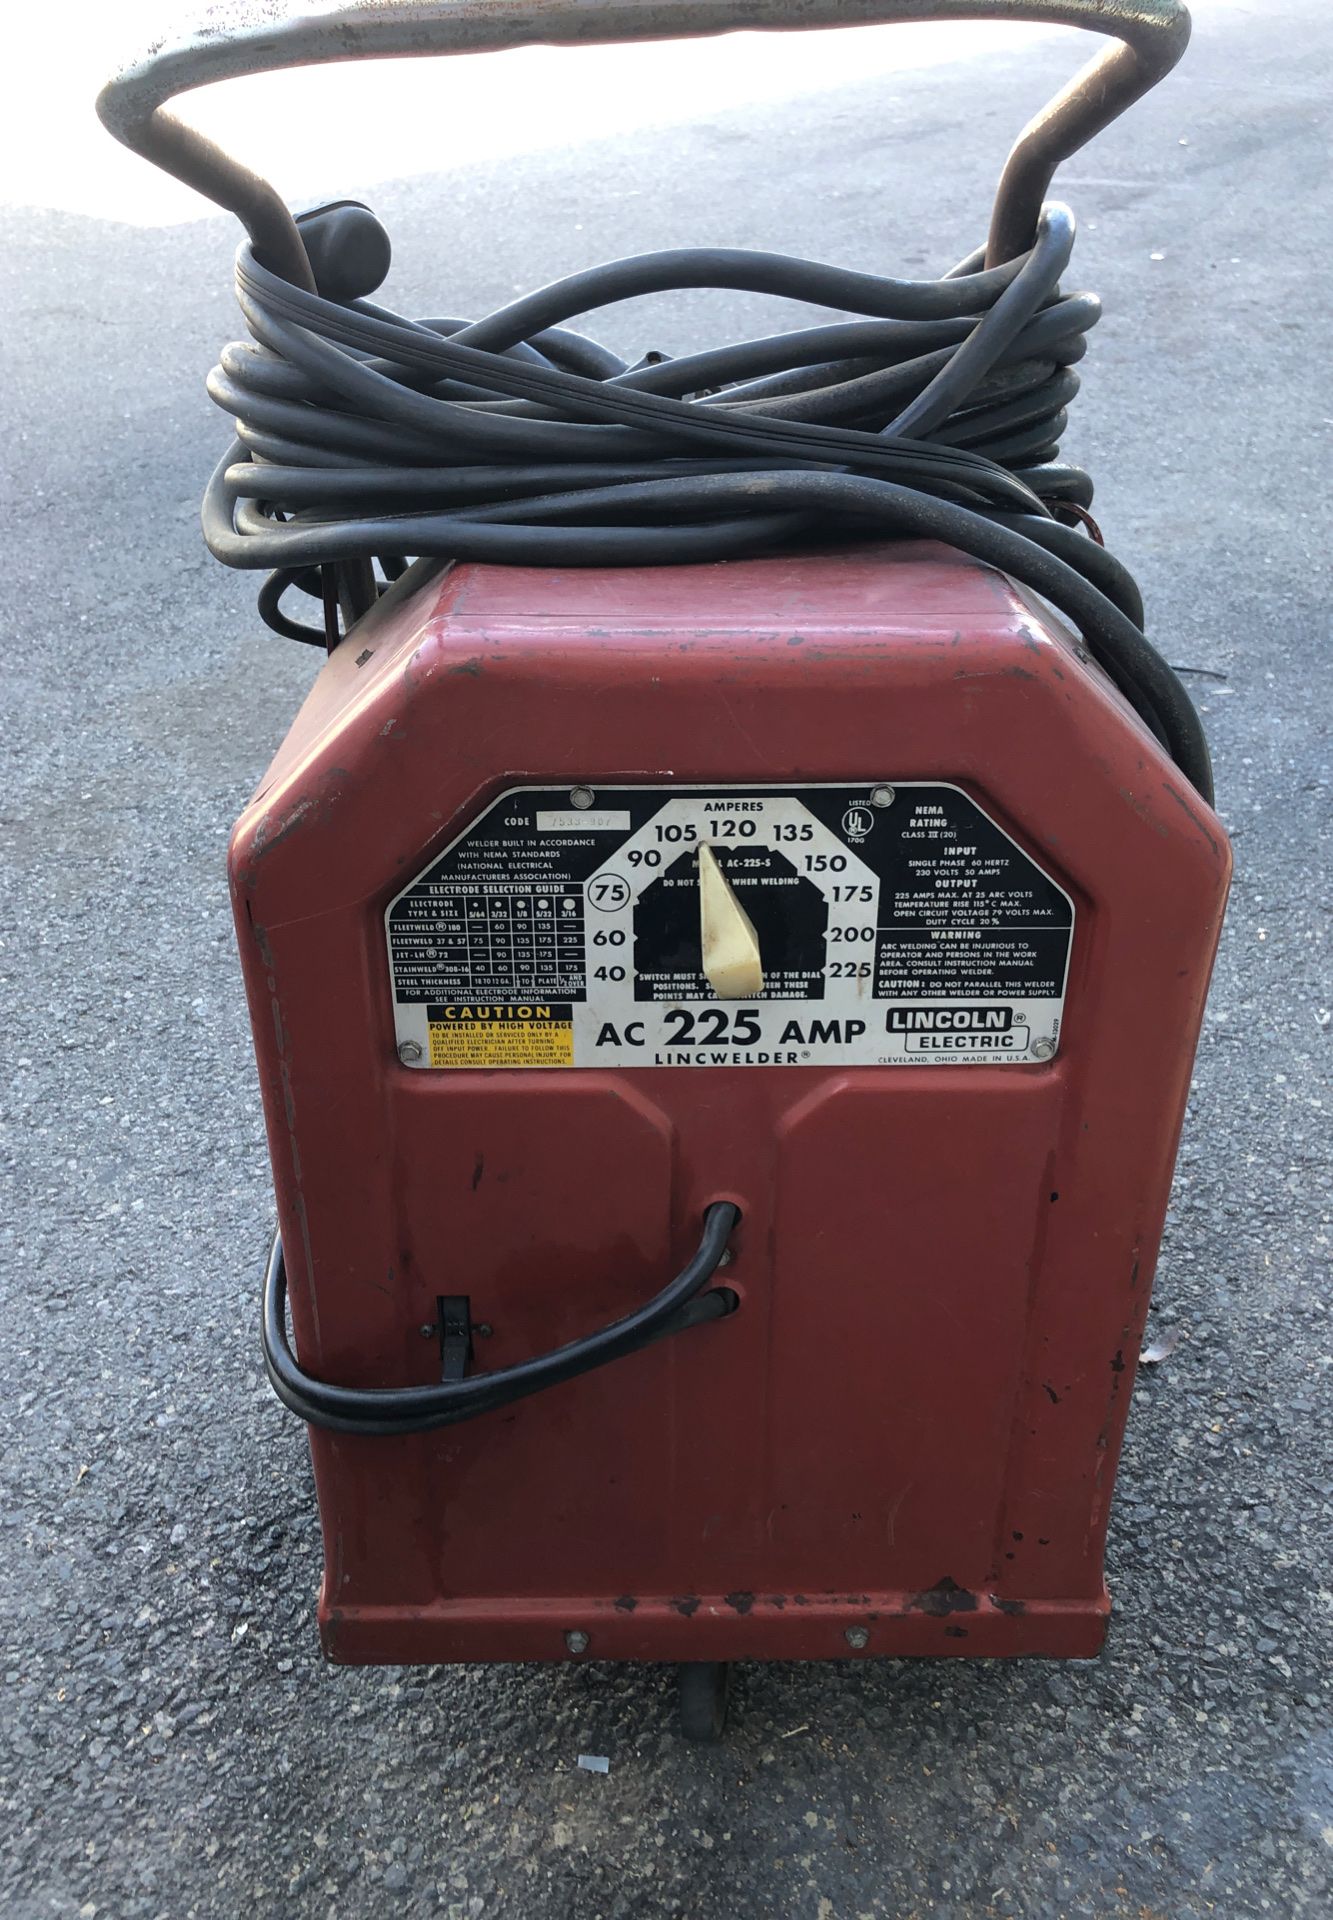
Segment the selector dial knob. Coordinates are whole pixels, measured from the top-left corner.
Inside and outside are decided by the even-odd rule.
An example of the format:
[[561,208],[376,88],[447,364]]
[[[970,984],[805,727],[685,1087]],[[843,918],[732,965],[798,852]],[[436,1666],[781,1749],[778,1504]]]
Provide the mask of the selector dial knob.
[[758,939],[754,925],[740,903],[711,847],[704,844],[698,850],[700,920],[703,973],[719,999],[749,999],[761,994],[765,983]]

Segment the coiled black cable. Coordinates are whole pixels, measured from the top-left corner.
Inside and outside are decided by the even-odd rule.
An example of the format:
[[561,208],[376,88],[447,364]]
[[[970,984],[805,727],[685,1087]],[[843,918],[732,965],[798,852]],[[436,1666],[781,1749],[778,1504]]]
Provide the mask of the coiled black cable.
[[[1101,315],[1095,296],[1061,292],[1075,234],[1069,209],[1049,202],[1029,254],[993,269],[974,254],[939,281],[900,281],[767,253],[712,249],[660,253],[609,263],[532,293],[478,322],[404,319],[364,298],[334,299],[293,286],[240,248],[236,291],[252,339],[227,347],[208,381],[211,398],[236,420],[237,436],[212,476],[203,503],[204,535],[213,554],[231,566],[273,569],[259,608],[275,631],[323,644],[326,630],[290,620],[279,603],[290,586],[329,601],[330,568],[365,601],[373,560],[391,577],[411,555],[542,565],[644,565],[754,555],[786,544],[891,534],[935,538],[1009,573],[1057,607],[1197,789],[1212,800],[1211,770],[1202,728],[1181,682],[1144,636],[1141,598],[1127,570],[1075,524],[1093,498],[1088,475],[1057,460],[1087,331]],[[587,310],[639,295],[692,286],[757,291],[863,316],[669,359],[655,354],[633,367],[564,323]]]

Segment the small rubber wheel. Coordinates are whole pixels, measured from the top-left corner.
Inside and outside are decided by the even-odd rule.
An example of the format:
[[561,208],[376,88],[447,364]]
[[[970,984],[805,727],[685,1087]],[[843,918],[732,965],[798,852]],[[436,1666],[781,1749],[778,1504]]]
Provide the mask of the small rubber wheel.
[[730,1663],[724,1662],[693,1662],[679,1664],[678,1671],[680,1729],[684,1737],[694,1742],[713,1743],[721,1738],[727,1720],[731,1683]]

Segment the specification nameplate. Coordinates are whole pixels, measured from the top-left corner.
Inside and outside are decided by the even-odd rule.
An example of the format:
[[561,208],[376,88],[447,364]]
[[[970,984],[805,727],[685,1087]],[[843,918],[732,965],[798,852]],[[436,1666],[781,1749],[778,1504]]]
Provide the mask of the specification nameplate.
[[[951,784],[888,783],[770,788],[516,788],[493,803],[388,906],[386,924],[399,1056],[426,1069],[1000,1064],[1048,1060],[1057,1049],[1074,921],[1073,901],[971,798]],[[708,982],[701,922],[700,850],[707,848],[724,879],[728,910],[745,926],[756,990],[722,1000]]]

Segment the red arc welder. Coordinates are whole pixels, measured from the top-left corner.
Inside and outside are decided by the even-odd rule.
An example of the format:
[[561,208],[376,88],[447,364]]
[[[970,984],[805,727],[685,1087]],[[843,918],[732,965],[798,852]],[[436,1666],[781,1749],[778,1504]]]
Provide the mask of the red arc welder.
[[[1064,291],[1073,216],[1045,197],[1054,168],[1175,65],[1189,32],[1176,0],[437,0],[211,28],[126,70],[99,102],[117,137],[241,217],[236,287],[249,338],[225,349],[209,390],[236,429],[203,504],[207,544],[224,563],[263,570],[263,619],[328,658],[231,842],[233,890],[281,1227],[264,1282],[263,1351],[278,1397],[309,1425],[326,1553],[319,1619],[328,1657],[345,1662],[610,1658],[680,1662],[685,1730],[719,1732],[730,1660],[922,1654],[1090,1656],[1104,1638],[1106,1519],[1230,865],[1200,726],[1180,683],[1145,637],[1139,593],[1090,520],[1090,481],[1058,452],[1096,299]],[[1088,26],[1117,38],[1022,134],[1002,177],[987,246],[936,281],[903,281],[755,251],[651,253],[575,274],[475,321],[405,319],[377,302],[390,243],[368,208],[340,201],[294,217],[271,188],[163,111],[173,93],[241,73],[337,59],[982,15]],[[775,295],[819,310],[798,330],[630,364],[573,323],[629,296],[704,285]]]

